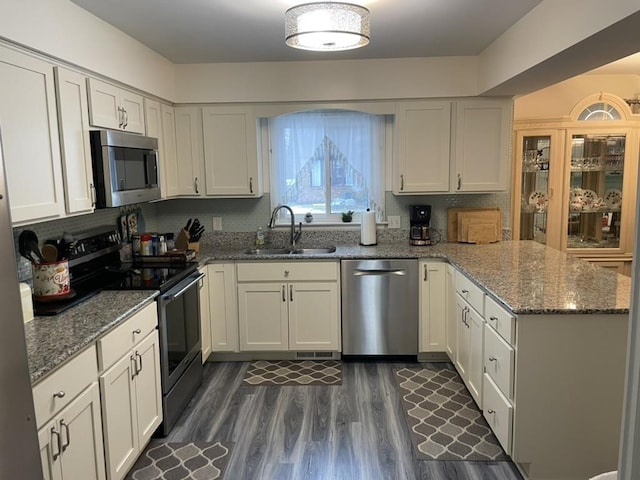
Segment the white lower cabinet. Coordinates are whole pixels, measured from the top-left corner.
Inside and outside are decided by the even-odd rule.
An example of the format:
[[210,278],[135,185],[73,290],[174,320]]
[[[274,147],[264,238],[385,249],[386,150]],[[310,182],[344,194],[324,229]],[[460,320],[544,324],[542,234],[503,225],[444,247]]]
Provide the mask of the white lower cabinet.
[[504,396],[488,374],[484,373],[484,409],[483,414],[494,434],[507,454],[511,455],[513,416],[513,407],[509,399]]
[[98,383],[94,382],[50,421],[38,431],[42,466],[45,480],[105,480],[105,472],[99,390]]
[[234,263],[214,263],[207,266],[207,270],[209,294],[209,301],[208,305],[210,320],[211,352],[239,352],[238,309],[236,277],[236,268]]
[[340,351],[340,310],[337,262],[294,262],[290,263],[242,263],[237,265],[240,351],[284,351],[288,350],[311,351]]
[[[103,359],[98,362],[108,369],[99,376],[101,392],[107,474],[110,480],[123,478],[162,421],[161,390],[161,378],[159,360],[159,345],[158,332],[154,329],[131,348],[125,342],[111,343],[108,335],[98,342],[105,345],[98,351],[111,353],[124,343],[124,354],[112,365]],[[156,304],[151,304],[111,334],[121,335],[125,332],[129,333],[130,338],[135,338],[142,329],[140,325],[145,323],[147,317],[155,312]]]
[[446,309],[447,304],[443,301],[446,297],[446,263],[434,261],[420,261],[419,266],[420,279],[419,290],[419,310],[420,314],[419,329],[419,352],[441,352],[446,350],[447,339],[446,324],[447,313]]
[[201,342],[202,362],[204,363],[211,353],[212,338],[211,333],[211,317],[209,305],[209,278],[207,274],[208,269],[206,266],[199,269],[199,272],[205,275],[199,282],[200,321],[201,331]]

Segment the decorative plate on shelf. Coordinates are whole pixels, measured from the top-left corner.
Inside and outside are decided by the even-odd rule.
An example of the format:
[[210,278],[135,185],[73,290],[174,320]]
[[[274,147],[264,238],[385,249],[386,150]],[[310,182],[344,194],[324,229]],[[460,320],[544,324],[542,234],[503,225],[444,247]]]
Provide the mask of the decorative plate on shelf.
[[547,206],[548,200],[547,196],[545,192],[536,190],[530,194],[528,204],[536,207],[536,209],[540,212],[545,210]]
[[596,192],[592,190],[586,189],[582,189],[581,195],[583,202],[584,206],[587,207],[596,206],[593,204],[597,203],[597,202],[599,198]]
[[622,197],[622,192],[617,189],[610,189],[605,192],[604,201],[607,206],[612,209],[620,209],[621,205]]

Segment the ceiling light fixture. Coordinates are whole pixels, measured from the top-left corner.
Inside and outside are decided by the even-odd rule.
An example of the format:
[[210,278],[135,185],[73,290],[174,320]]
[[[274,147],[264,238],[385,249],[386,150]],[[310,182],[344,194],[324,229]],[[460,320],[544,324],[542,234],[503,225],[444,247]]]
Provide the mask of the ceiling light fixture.
[[294,48],[316,51],[337,51],[353,49],[365,46],[369,43],[370,27],[369,19],[370,13],[367,8],[355,4],[339,2],[315,2],[295,6],[287,10],[285,14],[286,44]]

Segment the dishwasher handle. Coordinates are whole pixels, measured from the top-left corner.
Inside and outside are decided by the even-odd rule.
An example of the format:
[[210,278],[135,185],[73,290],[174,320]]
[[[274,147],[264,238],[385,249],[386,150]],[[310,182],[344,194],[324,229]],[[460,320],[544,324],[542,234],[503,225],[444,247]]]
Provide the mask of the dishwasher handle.
[[388,275],[401,276],[405,276],[407,272],[403,269],[354,269],[353,276],[384,276]]

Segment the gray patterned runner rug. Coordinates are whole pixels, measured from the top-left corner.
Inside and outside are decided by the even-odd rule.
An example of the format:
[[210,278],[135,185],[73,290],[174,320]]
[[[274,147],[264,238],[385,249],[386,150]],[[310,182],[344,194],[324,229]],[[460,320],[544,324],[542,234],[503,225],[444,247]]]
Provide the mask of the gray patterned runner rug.
[[214,443],[208,442],[178,443],[156,443],[152,442],[138,460],[126,477],[126,480],[213,480],[222,479],[226,468],[228,464],[232,446],[218,442]]
[[328,360],[318,361],[314,360],[296,361],[261,361],[251,361],[243,380],[243,385],[281,385],[340,385],[342,381],[342,365],[340,361],[334,360]]
[[404,368],[395,372],[403,408],[408,422],[412,443],[416,451],[417,458],[423,460],[453,460],[486,461],[509,460],[465,387],[461,378],[455,370],[445,368],[439,369],[416,369]]

